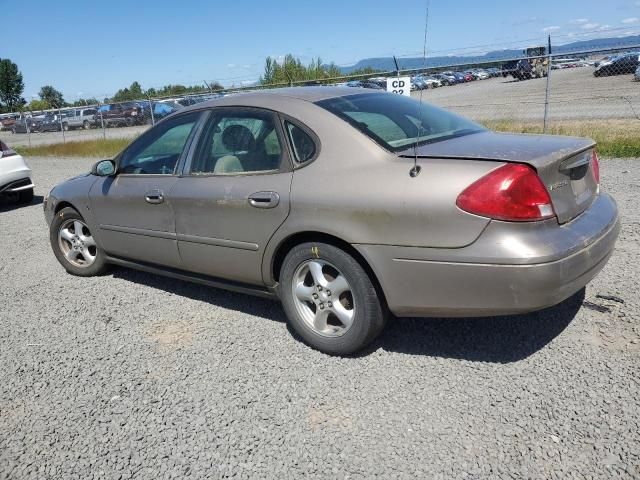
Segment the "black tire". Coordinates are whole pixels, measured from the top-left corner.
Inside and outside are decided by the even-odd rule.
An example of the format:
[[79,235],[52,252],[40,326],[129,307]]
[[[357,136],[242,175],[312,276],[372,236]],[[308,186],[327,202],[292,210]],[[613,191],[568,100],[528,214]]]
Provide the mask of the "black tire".
[[22,204],[30,204],[33,200],[34,196],[34,192],[33,188],[29,188],[31,189],[23,190],[18,192],[18,202]]
[[89,121],[85,120],[83,123],[83,128],[86,130],[90,129],[90,125]]
[[100,247],[96,245],[95,250],[95,259],[91,265],[83,267],[76,266],[67,259],[59,244],[58,235],[61,228],[68,220],[79,220],[85,222],[83,218],[75,209],[67,207],[59,211],[55,216],[50,227],[50,244],[57,259],[67,272],[73,275],[86,277],[100,275],[106,272],[109,266],[106,261],[106,256],[104,252]]
[[[380,334],[386,322],[386,313],[375,287],[365,270],[353,257],[341,249],[328,244],[312,242],[300,244],[291,249],[283,261],[280,272],[279,294],[290,326],[302,339],[307,344],[313,348],[331,355],[350,355],[364,348]],[[333,265],[349,284],[354,309],[353,320],[350,327],[340,336],[325,336],[313,329],[299,313],[292,289],[295,274],[299,267],[308,261],[319,260]]]
[[125,120],[125,126],[130,127],[134,125],[134,121],[132,117],[127,117]]
[[65,131],[69,131],[69,125],[67,123],[63,123],[62,127],[64,130]]

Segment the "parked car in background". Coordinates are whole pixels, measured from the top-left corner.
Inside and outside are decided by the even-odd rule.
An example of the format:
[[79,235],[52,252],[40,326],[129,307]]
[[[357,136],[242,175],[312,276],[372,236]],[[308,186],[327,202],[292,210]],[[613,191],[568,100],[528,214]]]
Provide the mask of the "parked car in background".
[[636,70],[634,74],[634,80],[639,81],[640,81],[640,65]]
[[350,81],[345,84],[349,87],[356,88],[364,88],[376,90],[380,90],[383,88],[375,82],[367,80],[353,80],[355,81]]
[[3,199],[23,203],[29,203],[33,200],[34,192],[34,186],[31,179],[31,171],[21,155],[17,154],[14,150],[7,146],[4,142],[0,141],[0,195]]
[[15,121],[11,128],[12,133],[34,133],[40,131],[40,126],[44,117],[21,117],[15,120]]
[[451,75],[447,75],[443,73],[439,74],[435,74],[431,76],[440,81],[443,86],[448,86],[453,85],[457,83],[455,77]]
[[42,132],[61,131],[62,129],[60,118],[62,115],[58,113],[49,112],[46,113],[39,126],[38,131]]
[[429,88],[428,84],[423,77],[418,75],[411,78],[411,85],[410,87],[412,91],[419,90],[423,90]]
[[95,115],[96,124],[99,126],[104,122],[105,127],[116,126],[130,126],[143,124],[145,120],[142,108],[135,102],[125,102],[121,103],[115,103],[100,106]]
[[489,67],[491,68],[487,68],[486,71],[492,79],[493,78],[500,77],[501,75],[501,71],[499,68],[493,67]]
[[429,89],[430,88],[437,88],[442,86],[443,85],[441,81],[433,76],[428,75],[430,76],[424,76],[422,77],[423,79],[426,83]]
[[[144,123],[149,124],[153,123],[154,121],[158,121],[167,116],[185,107],[178,103],[158,101],[152,101],[151,104],[145,100],[144,100],[134,102],[140,107],[144,119]],[[153,108],[153,116],[151,112],[151,108]]]
[[614,75],[629,74],[634,73],[640,64],[640,54],[633,52],[635,53],[629,53],[619,56],[607,61],[600,62],[598,67],[594,71],[593,75],[597,77]]
[[15,123],[15,122],[18,117],[17,115],[5,114],[3,114],[0,118],[0,131],[11,131],[12,128]]
[[85,108],[78,108],[68,111],[66,116],[62,118],[62,123],[64,130],[78,129],[79,128],[88,129],[95,126],[95,115],[98,108],[92,107]]

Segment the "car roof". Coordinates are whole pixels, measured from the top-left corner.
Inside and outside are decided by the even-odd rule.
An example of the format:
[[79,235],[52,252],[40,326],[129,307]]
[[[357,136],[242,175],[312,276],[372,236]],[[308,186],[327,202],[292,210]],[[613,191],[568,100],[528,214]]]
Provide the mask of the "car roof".
[[272,100],[281,97],[286,97],[314,103],[326,99],[347,96],[362,93],[375,93],[384,94],[385,92],[381,90],[376,90],[353,87],[331,86],[305,86],[303,87],[291,87],[276,89],[269,89],[238,93],[222,97],[216,98],[190,106],[179,111],[183,113],[190,110],[198,110],[203,108],[228,105],[239,106],[259,106],[262,100]]

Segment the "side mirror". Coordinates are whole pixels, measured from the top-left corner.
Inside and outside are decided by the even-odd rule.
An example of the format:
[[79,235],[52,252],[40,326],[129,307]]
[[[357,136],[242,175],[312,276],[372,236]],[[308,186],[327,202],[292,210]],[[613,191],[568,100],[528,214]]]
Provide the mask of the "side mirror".
[[94,164],[91,170],[91,174],[98,176],[110,176],[114,174],[116,170],[115,167],[115,163],[111,160],[102,160]]

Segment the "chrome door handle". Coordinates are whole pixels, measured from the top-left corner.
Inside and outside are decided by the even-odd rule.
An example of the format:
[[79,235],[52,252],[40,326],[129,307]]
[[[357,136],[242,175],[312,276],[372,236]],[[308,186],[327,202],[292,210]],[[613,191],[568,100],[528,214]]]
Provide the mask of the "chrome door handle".
[[258,192],[252,194],[248,196],[248,201],[250,205],[256,208],[263,208],[267,209],[276,207],[279,203],[280,198],[278,193],[271,191],[264,191]]
[[159,204],[163,203],[164,199],[164,197],[162,191],[158,190],[152,190],[145,193],[145,200],[147,203],[154,204]]

